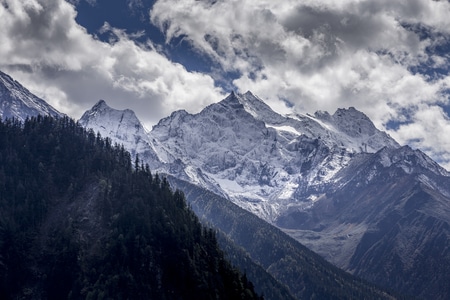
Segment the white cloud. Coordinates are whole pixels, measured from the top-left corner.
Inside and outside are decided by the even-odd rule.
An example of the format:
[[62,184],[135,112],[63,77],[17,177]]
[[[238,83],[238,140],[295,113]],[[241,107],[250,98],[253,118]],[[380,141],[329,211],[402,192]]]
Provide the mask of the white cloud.
[[450,120],[441,107],[421,105],[414,113],[411,120],[408,124],[401,125],[397,131],[391,132],[394,138],[407,143],[414,147],[419,148],[428,153],[437,160],[448,170],[450,170],[450,158],[449,154],[450,144],[450,136],[447,134],[443,134],[450,132]]
[[[242,75],[233,82],[242,91],[250,90],[281,110],[285,110],[283,99],[293,103],[297,110],[310,112],[321,109],[332,112],[339,107],[354,106],[368,114],[380,129],[390,120],[400,120],[412,117],[411,122],[427,129],[427,119],[418,117],[423,110],[436,114],[442,104],[448,101],[445,91],[450,88],[448,76],[432,80],[425,74],[413,74],[411,68],[423,64],[438,65],[447,63],[449,58],[439,52],[430,56],[428,50],[440,44],[450,33],[450,5],[449,1],[401,0],[362,1],[358,0],[336,1],[329,0],[291,1],[246,0],[238,1],[210,1],[178,0],[174,1],[157,1],[151,12],[151,21],[166,33],[167,41],[180,37],[190,41],[200,52],[213,58],[226,70],[237,71]],[[446,143],[433,147],[427,141],[427,130],[414,130],[418,142],[413,144],[443,162],[450,161],[450,147]],[[411,140],[404,132],[395,135],[402,144]],[[433,126],[438,135],[445,135],[447,126]],[[448,124],[443,111],[440,125]],[[403,115],[405,110],[413,112],[408,116]],[[427,36],[421,35],[426,30]]]
[[[332,112],[339,107],[354,106],[369,115],[380,129],[389,121],[400,121],[405,124],[390,133],[400,141],[421,148],[450,168],[450,144],[443,138],[447,135],[449,120],[440,105],[448,104],[449,75],[431,79],[425,74],[411,73],[411,68],[425,63],[435,67],[448,66],[449,54],[429,51],[450,40],[450,3],[446,1],[408,0],[340,0],[288,0],[280,1],[258,0],[226,0],[220,1],[167,0],[156,2],[151,12],[151,20],[165,32],[168,42],[176,38],[190,41],[196,50],[217,62],[224,71],[238,72],[240,76],[232,83],[243,92],[250,90],[281,111],[287,111],[284,100],[292,103],[298,111],[312,112],[320,109]],[[211,75],[187,71],[182,65],[171,62],[150,42],[143,45],[132,40],[141,33],[127,33],[106,24],[101,30],[112,35],[111,43],[104,43],[91,36],[75,22],[76,12],[71,4],[62,0],[0,0],[0,69],[8,73],[63,112],[77,118],[96,101],[101,98],[118,108],[132,108],[147,125],[153,124],[174,110],[183,108],[193,112],[223,97],[222,89],[216,87]],[[128,0],[129,8],[139,8],[142,0]]]
[[99,99],[104,99],[115,108],[132,108],[147,125],[153,124],[174,110],[183,108],[193,112],[198,111],[207,104],[216,101],[223,96],[221,90],[215,86],[212,78],[208,75],[187,71],[182,65],[173,63],[155,49],[152,44],[138,45],[125,33],[106,24],[102,30],[110,33],[114,41],[110,44],[101,42],[87,33],[85,29],[75,22],[76,11],[72,5],[62,0],[29,0],[25,1],[3,0],[0,6],[0,39],[3,43],[0,47],[0,68],[14,77],[38,95],[42,97],[61,111],[77,118]]

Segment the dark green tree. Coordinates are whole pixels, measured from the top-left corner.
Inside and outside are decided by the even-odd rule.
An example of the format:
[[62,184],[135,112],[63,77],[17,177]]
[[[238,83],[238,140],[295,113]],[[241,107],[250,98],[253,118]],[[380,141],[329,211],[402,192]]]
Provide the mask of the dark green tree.
[[149,166],[144,165],[137,154],[133,169],[130,154],[120,145],[114,145],[91,130],[86,131],[68,117],[56,119],[45,116],[29,117],[23,124],[14,120],[0,121],[0,299],[220,299],[255,299],[259,298],[246,278],[226,260],[216,241],[215,232],[203,227],[191,209],[187,206],[182,192],[172,190],[166,178],[151,174]]

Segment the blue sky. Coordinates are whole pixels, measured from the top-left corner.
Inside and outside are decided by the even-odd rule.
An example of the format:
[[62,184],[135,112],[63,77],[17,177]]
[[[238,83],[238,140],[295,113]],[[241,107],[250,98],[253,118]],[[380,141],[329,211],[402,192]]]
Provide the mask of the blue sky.
[[84,27],[91,34],[97,36],[101,41],[108,42],[112,32],[102,34],[98,31],[106,22],[111,26],[115,28],[125,29],[129,34],[142,33],[138,38],[134,38],[135,41],[142,42],[149,40],[156,45],[158,45],[164,54],[170,61],[182,64],[189,72],[198,72],[207,73],[214,78],[215,84],[220,86],[226,92],[230,92],[235,89],[231,83],[233,79],[238,78],[239,74],[235,72],[223,70],[217,62],[195,49],[189,39],[183,35],[175,37],[166,43],[166,36],[161,29],[151,22],[149,13],[156,1],[152,0],[126,1],[95,0],[97,1],[78,1],[74,2],[78,14],[76,18],[77,23]]
[[421,149],[450,170],[449,72],[450,28],[450,1],[414,0],[305,0],[301,1],[237,0],[208,1],[182,0],[147,1],[143,0],[0,0],[0,69],[9,74],[61,111],[77,118],[101,98],[117,109],[132,108],[148,128],[177,108],[194,113],[211,103],[221,100],[231,90],[242,92],[250,90],[280,112],[314,113],[318,109],[333,113],[337,108],[353,106],[367,114],[379,129],[385,130],[401,143]]

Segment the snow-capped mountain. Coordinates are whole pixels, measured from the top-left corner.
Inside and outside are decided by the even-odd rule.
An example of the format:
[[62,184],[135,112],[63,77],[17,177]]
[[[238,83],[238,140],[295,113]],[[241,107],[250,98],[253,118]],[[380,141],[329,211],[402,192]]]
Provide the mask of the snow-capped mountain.
[[249,92],[244,95],[233,93],[221,102],[210,105],[198,114],[192,115],[184,111],[178,111],[158,123],[149,134],[150,139],[155,141],[155,150],[160,160],[170,166],[178,165],[164,171],[205,187],[230,199],[239,205],[272,222],[291,206],[310,207],[327,186],[337,182],[336,174],[349,163],[356,153],[375,152],[383,147],[394,148],[399,146],[395,141],[383,132],[379,131],[365,115],[353,108],[339,110],[333,115],[323,112],[313,115],[301,115],[283,116],[275,112],[261,100]]
[[141,161],[145,161],[153,170],[161,166],[152,146],[148,139],[146,130],[136,116],[134,112],[128,109],[124,110],[117,110],[108,106],[104,100],[99,100],[91,109],[85,112],[78,122],[82,126],[88,129],[92,129],[96,133],[100,133],[102,137],[109,137],[113,143],[123,144],[125,149],[129,151],[133,159],[137,153]]
[[20,121],[24,121],[28,116],[49,115],[58,117],[62,117],[63,115],[43,100],[36,96],[8,75],[0,71],[0,115],[3,119],[14,118]]
[[450,194],[450,174],[419,150],[414,150],[407,146],[394,149],[384,148],[373,154],[359,154],[348,165],[337,174],[341,179],[337,188],[329,189],[315,205],[306,210],[291,209],[277,220],[277,225],[308,247],[342,268],[380,285],[394,289],[418,298],[447,299],[450,294],[450,287],[445,283],[448,279],[447,272],[442,270],[450,268]]
[[342,181],[338,175],[340,170],[345,169],[356,155],[362,153],[373,153],[385,147],[390,149],[399,147],[396,141],[375,127],[367,116],[353,108],[337,110],[333,115],[323,112],[318,112],[314,115],[302,114],[283,116],[274,111],[260,99],[248,91],[244,94],[232,93],[222,101],[212,104],[194,116],[183,110],[174,112],[168,117],[161,120],[150,132],[146,132],[133,112],[129,110],[120,111],[108,107],[104,101],[100,101],[79,120],[80,124],[110,138],[115,142],[124,144],[134,157],[136,153],[156,171],[176,176],[219,194],[270,222],[274,222],[287,211],[293,208],[304,209],[313,206],[323,193]]
[[[275,112],[259,98],[248,92],[244,94],[233,93],[223,100],[207,107],[198,114],[191,114],[183,110],[174,112],[147,132],[131,110],[115,110],[101,100],[78,121],[81,125],[111,139],[113,143],[123,144],[133,157],[138,154],[141,161],[149,164],[153,172],[166,173],[224,197],[273,224],[338,266],[377,284],[421,298],[449,299],[448,274],[450,263],[450,174],[421,151],[400,145],[385,133],[377,129],[367,116],[353,108],[339,109],[333,114],[321,112],[283,116]],[[0,100],[2,104],[0,114],[2,118],[13,117],[22,120],[31,115],[42,114],[61,115],[5,74],[0,73]]]
[[[432,269],[423,269],[424,261],[441,268],[450,267],[450,259],[446,251],[450,246],[450,174],[419,150],[414,150],[407,146],[402,147],[387,134],[377,129],[367,116],[353,108],[339,109],[332,115],[326,112],[283,116],[275,112],[257,97],[248,92],[244,94],[233,93],[223,100],[207,107],[198,114],[190,114],[183,110],[174,112],[168,117],[161,120],[150,132],[138,131],[140,138],[152,152],[152,159],[160,165],[155,170],[189,182],[222,196],[275,225],[340,267],[384,286],[420,296],[432,295],[436,300],[450,293],[444,286],[446,272],[434,273]],[[119,115],[104,116],[105,120],[94,123],[100,132],[124,144],[133,151],[136,138],[130,139],[115,132],[117,126],[135,118],[126,118]],[[125,127],[134,128],[135,121],[130,121]],[[91,114],[92,119],[104,114]],[[430,280],[421,280],[425,273]],[[435,248],[440,254],[430,254]],[[431,255],[425,261],[422,255]]]

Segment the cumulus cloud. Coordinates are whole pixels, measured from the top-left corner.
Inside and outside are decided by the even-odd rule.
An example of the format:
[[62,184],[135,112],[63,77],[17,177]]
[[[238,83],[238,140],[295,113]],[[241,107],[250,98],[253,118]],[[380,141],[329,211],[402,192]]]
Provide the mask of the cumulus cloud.
[[[208,1],[178,0],[174,1],[157,1],[151,12],[151,21],[165,33],[168,41],[181,37],[190,41],[198,51],[212,58],[226,71],[232,71],[240,74],[233,84],[242,91],[251,90],[279,110],[286,110],[285,102],[293,104],[295,109],[302,112],[325,110],[332,112],[339,107],[354,106],[369,115],[380,129],[390,129],[385,126],[393,121],[400,121],[403,125],[388,131],[402,143],[414,142],[414,146],[421,148],[449,168],[450,150],[448,140],[436,145],[436,138],[427,132],[433,131],[444,140],[449,121],[441,106],[448,103],[449,75],[431,76],[425,72],[412,72],[416,69],[442,66],[450,62],[447,54],[432,51],[450,40],[450,5],[449,1],[405,0],[382,0],[378,1],[358,0],[332,1],[327,0],[285,1],[253,0],[231,1]],[[434,115],[440,122],[431,124],[426,116]],[[405,111],[412,112],[404,116]]]
[[194,112],[223,96],[221,89],[216,87],[212,78],[208,75],[187,71],[182,65],[170,62],[163,54],[156,50],[152,43],[138,44],[133,39],[133,34],[128,35],[123,31],[105,24],[102,29],[104,33],[110,33],[111,43],[102,42],[87,33],[85,29],[75,22],[76,12],[71,4],[62,0],[32,0],[26,1],[2,0],[0,7],[0,39],[3,43],[0,47],[0,68],[11,75],[60,110],[76,118],[89,108],[99,99],[105,99],[112,107],[133,109],[148,127],[174,110],[183,108]]
[[435,160],[440,161],[441,164],[448,169],[450,165],[450,158],[448,154],[450,147],[450,139],[443,133],[448,133],[450,130],[450,119],[440,106],[429,106],[423,105],[426,107],[419,107],[414,113],[410,121],[406,124],[401,125],[398,130],[393,133],[397,139],[407,141],[413,147],[419,148],[426,152],[432,153]]
[[[213,78],[222,80],[227,72],[233,74],[233,86],[242,92],[250,90],[265,100],[277,110],[284,112],[294,109],[301,112],[313,112],[317,110],[333,111],[340,107],[354,106],[369,115],[380,129],[386,129],[401,143],[408,143],[424,150],[450,170],[450,138],[447,134],[449,119],[442,107],[449,104],[450,78],[447,73],[450,56],[439,49],[450,45],[450,3],[446,1],[408,0],[340,0],[271,1],[267,0],[226,0],[218,1],[172,0],[156,1],[150,13],[151,21],[164,32],[168,43],[174,40],[188,41],[196,51],[214,61],[221,69],[221,74],[205,74],[187,71],[182,65],[172,62],[151,41],[142,44],[142,32],[129,33],[105,23],[100,32],[111,36],[108,44],[90,35],[75,22],[76,11],[73,5],[82,0],[0,0],[0,69],[8,73],[60,110],[76,118],[101,98],[117,108],[132,108],[148,126],[175,110],[183,108],[193,112],[224,97],[222,89],[218,87]],[[126,0],[130,9],[139,11],[143,0]],[[94,0],[83,0],[96,5]],[[399,126],[387,127],[394,122]]]

